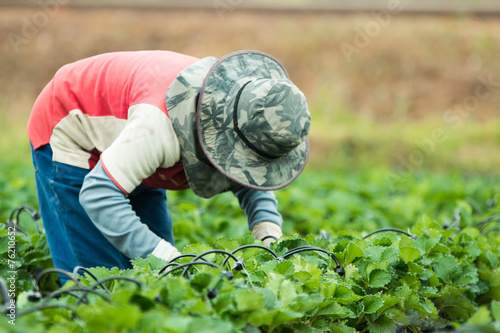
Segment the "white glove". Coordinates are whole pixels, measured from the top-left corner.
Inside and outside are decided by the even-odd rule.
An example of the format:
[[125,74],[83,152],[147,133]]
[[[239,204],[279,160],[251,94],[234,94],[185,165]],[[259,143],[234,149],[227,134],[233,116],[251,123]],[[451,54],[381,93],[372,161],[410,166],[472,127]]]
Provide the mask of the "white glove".
[[153,251],[152,254],[155,256],[168,262],[172,259],[176,257],[181,255],[181,253],[173,246],[169,243],[163,239],[161,239],[159,243]]
[[275,242],[278,239],[282,236],[282,232],[281,228],[277,224],[270,222],[263,222],[256,225],[252,230],[252,235],[257,239],[262,240],[265,246],[269,247],[271,243]]

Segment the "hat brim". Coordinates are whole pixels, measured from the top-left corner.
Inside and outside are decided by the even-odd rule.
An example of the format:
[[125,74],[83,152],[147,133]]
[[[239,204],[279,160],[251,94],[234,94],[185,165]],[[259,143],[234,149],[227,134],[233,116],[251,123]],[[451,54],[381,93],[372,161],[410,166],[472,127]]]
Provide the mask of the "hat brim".
[[239,51],[227,55],[218,60],[209,71],[202,85],[196,110],[196,130],[204,155],[219,172],[236,184],[258,190],[275,190],[285,187],[298,177],[307,163],[309,152],[309,144],[307,138],[286,155],[275,159],[266,159],[251,149],[236,135],[232,126],[233,122],[233,110],[236,93],[246,82],[257,79],[288,79],[288,74],[280,62],[270,55],[257,51]]

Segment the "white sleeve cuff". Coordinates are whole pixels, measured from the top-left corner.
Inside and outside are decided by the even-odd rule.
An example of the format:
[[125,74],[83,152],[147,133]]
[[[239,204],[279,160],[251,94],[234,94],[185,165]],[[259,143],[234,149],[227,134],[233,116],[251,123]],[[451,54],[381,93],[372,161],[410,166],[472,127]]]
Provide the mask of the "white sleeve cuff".
[[173,246],[169,243],[163,239],[161,239],[159,243],[153,251],[152,254],[157,257],[166,261],[169,261],[177,256],[181,255],[181,253]]
[[270,222],[263,222],[258,224],[252,229],[252,234],[255,238],[260,240],[266,236],[273,236],[277,238],[279,238],[282,236],[282,232],[281,228],[277,224]]

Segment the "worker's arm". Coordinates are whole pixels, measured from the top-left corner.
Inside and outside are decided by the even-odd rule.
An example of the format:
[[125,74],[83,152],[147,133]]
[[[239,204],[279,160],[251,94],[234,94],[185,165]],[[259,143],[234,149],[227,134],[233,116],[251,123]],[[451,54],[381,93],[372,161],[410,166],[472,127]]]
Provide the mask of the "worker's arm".
[[113,182],[104,170],[100,162],[96,166],[86,177],[80,193],[80,202],[91,219],[99,230],[109,242],[129,258],[146,257],[151,254],[167,261],[180,254],[175,247],[159,237],[146,226],[139,218],[133,210],[127,195]]
[[138,104],[130,107],[126,125],[114,142],[104,151],[98,164],[86,177],[80,193],[80,202],[92,221],[107,239],[119,250],[130,258],[145,257],[151,253],[163,259],[171,258],[173,253],[178,250],[155,234],[144,224],[140,220],[133,210],[127,195],[131,192],[160,167],[166,168],[171,166],[180,160],[180,148],[170,120],[157,106],[146,104]]
[[272,242],[282,236],[282,226],[283,222],[282,217],[278,212],[277,205],[277,201],[273,192],[271,191],[260,191],[243,187],[233,190],[233,192],[238,199],[241,207],[244,211],[248,219],[248,226],[255,238],[262,240],[267,246]]

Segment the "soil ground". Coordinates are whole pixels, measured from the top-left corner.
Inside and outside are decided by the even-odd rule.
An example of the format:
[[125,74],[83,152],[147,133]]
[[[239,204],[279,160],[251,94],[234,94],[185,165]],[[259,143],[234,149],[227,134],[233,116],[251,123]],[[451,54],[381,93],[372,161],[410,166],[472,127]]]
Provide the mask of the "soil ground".
[[[362,15],[302,14],[253,14],[240,11],[235,7],[222,13],[214,8],[213,12],[185,11],[73,10],[64,7],[26,9],[0,7],[0,112],[17,122],[25,122],[36,97],[60,66],[99,53],[125,50],[166,49],[201,57],[209,55],[219,57],[232,51],[243,49],[257,49],[271,54],[283,62],[293,81],[306,93],[313,116],[313,161],[320,163],[328,160],[375,151],[376,155],[394,165],[421,143],[431,138],[436,129],[443,128],[449,136],[447,143],[461,146],[448,157],[446,167],[460,161],[488,157],[487,167],[472,167],[481,170],[494,170],[498,159],[492,159],[500,145],[498,126],[500,98],[500,63],[497,59],[500,49],[500,21],[465,17],[419,17],[400,16],[387,12]],[[463,142],[458,139],[466,132],[473,138]],[[433,149],[426,160],[440,159]],[[480,136],[480,144],[470,142]]]

